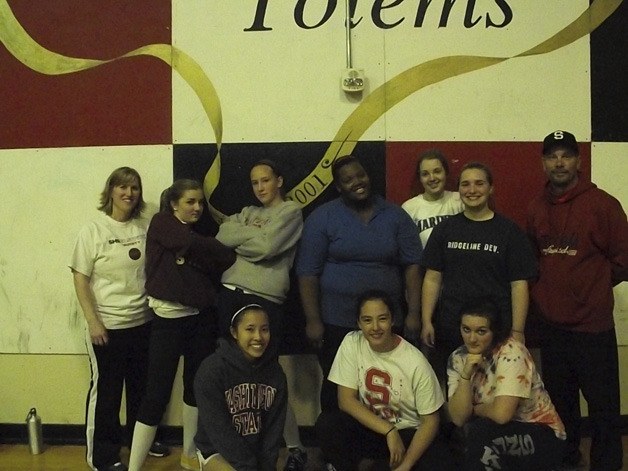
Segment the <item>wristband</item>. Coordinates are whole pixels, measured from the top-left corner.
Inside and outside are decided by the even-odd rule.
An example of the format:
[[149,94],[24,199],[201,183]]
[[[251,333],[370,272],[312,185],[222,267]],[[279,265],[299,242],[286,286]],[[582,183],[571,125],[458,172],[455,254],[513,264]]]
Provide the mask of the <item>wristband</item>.
[[391,433],[394,429],[395,431],[395,426],[391,426],[393,427],[385,434],[386,438],[390,432]]
[[522,333],[522,334],[525,333],[521,330],[511,329],[511,332]]
[[469,381],[470,379],[470,377],[466,378],[468,377],[464,377],[461,373],[460,376],[463,380],[465,380]]

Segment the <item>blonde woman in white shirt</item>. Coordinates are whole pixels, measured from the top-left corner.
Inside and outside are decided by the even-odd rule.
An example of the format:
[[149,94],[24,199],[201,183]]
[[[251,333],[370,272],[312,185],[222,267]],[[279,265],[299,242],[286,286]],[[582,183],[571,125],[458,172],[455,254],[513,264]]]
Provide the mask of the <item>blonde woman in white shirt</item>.
[[[125,439],[120,423],[119,414],[124,384],[126,396],[126,439],[130,441],[141,398],[145,394],[150,326],[153,314],[149,307],[144,285],[145,246],[148,222],[140,216],[144,208],[141,176],[134,168],[120,167],[110,174],[101,193],[98,209],[103,213],[98,218],[85,225],[78,234],[69,266],[72,272],[76,295],[84,315],[89,339],[86,343],[92,373],[86,408],[86,459],[90,469],[104,471],[123,471],[127,468],[120,461],[120,449]],[[155,456],[166,456],[170,451],[156,441],[148,452]]]

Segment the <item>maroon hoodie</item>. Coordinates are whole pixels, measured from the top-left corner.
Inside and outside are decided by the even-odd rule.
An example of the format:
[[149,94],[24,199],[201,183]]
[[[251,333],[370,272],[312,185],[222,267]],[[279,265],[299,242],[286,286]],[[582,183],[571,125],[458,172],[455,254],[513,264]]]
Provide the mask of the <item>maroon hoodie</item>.
[[146,290],[149,295],[156,298],[202,309],[214,304],[214,300],[221,274],[235,262],[235,252],[213,238],[200,235],[194,232],[192,225],[182,223],[169,210],[154,215],[149,226],[146,243]]
[[539,257],[539,278],[531,291],[532,299],[540,313],[549,323],[568,330],[594,333],[610,330],[614,327],[613,314],[614,301],[612,287],[622,281],[628,280],[628,221],[621,205],[614,197],[599,189],[594,184],[580,179],[575,187],[561,195],[554,195],[548,182],[542,196],[532,201],[528,209],[527,230]]

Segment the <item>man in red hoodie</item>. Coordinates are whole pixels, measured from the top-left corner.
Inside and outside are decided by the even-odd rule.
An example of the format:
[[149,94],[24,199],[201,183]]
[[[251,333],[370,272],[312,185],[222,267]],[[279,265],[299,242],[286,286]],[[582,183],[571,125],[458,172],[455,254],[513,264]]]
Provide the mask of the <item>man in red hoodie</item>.
[[575,467],[580,461],[580,416],[579,390],[587,401],[592,433],[590,470],[622,470],[622,445],[620,431],[620,397],[617,343],[613,317],[613,286],[628,279],[628,221],[620,203],[613,197],[582,178],[579,172],[581,161],[578,144],[573,134],[565,131],[554,131],[543,140],[543,168],[549,180],[542,195],[533,201],[528,209],[527,228],[539,258],[539,278],[532,290],[532,299],[544,322],[541,339],[541,353],[543,376],[546,387],[566,428],[567,444],[564,464]]

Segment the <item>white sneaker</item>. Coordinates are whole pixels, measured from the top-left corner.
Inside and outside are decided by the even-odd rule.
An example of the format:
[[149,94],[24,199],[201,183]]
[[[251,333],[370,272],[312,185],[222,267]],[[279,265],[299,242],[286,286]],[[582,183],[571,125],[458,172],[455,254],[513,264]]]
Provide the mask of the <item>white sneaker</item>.
[[181,468],[192,471],[197,471],[201,469],[199,461],[197,455],[193,455],[189,456],[182,453],[180,459],[180,464]]

